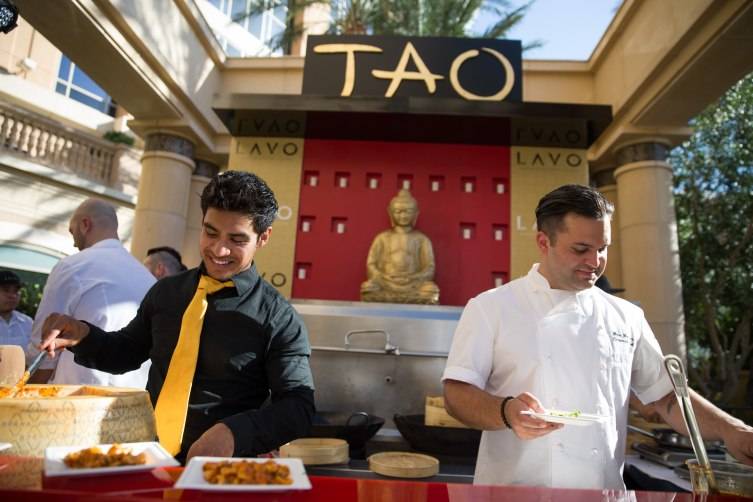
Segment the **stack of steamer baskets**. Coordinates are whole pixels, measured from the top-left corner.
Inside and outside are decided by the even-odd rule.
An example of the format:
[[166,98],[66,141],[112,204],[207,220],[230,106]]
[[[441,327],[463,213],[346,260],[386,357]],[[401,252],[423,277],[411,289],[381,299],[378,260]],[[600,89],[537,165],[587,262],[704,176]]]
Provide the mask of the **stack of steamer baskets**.
[[300,458],[305,465],[323,465],[346,464],[349,462],[349,452],[348,443],[342,439],[330,438],[302,438],[290,442],[284,445],[280,449],[280,456],[284,458]]
[[0,487],[29,488],[41,486],[41,474],[45,449],[49,446],[77,446],[88,447],[100,444],[154,441],[156,433],[153,409],[147,392],[138,389],[71,385],[26,385],[20,396],[0,398],[0,443],[11,443],[10,448],[0,452]]

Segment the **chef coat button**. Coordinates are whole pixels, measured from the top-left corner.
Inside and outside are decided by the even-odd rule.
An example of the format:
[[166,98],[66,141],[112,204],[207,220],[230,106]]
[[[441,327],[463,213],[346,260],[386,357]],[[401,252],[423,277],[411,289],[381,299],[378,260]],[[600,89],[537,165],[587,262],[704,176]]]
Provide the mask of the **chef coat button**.
[[591,451],[592,455],[598,455],[599,452],[598,449],[594,448]]
[[555,445],[560,449],[563,449],[564,447],[563,443],[560,442]]
[[550,354],[548,355],[547,356],[547,360],[551,361],[552,359],[552,355]]

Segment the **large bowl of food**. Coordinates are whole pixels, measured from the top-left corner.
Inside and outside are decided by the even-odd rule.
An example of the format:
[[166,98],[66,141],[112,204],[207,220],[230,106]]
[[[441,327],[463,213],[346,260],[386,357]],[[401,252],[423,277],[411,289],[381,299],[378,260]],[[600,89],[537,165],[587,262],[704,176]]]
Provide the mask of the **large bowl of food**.
[[[156,433],[153,409],[147,392],[139,389],[74,385],[41,385],[29,384],[12,394],[0,398],[0,441],[13,444],[4,454],[37,457],[43,457],[45,448],[52,446],[153,441]],[[0,397],[4,394],[4,388],[0,388]]]

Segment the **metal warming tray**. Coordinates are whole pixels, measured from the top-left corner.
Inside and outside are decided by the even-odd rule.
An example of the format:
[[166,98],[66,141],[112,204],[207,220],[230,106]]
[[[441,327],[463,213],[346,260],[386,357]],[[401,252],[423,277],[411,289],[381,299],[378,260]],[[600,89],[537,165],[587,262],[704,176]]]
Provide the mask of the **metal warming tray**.
[[[636,443],[631,447],[642,457],[653,462],[667,467],[674,468],[681,465],[684,465],[685,461],[696,457],[691,449],[673,448],[663,447],[647,443]],[[725,455],[723,451],[713,450],[708,451],[709,458],[716,460],[724,460]]]

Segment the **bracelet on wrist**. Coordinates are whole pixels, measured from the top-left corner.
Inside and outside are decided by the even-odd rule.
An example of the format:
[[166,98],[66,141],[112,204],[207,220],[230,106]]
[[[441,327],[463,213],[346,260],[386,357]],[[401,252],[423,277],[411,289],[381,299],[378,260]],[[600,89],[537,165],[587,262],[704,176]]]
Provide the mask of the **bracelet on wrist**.
[[505,426],[509,429],[512,429],[512,427],[508,420],[506,416],[505,409],[505,407],[508,401],[515,399],[515,397],[513,396],[507,396],[502,400],[500,408],[501,417]]

